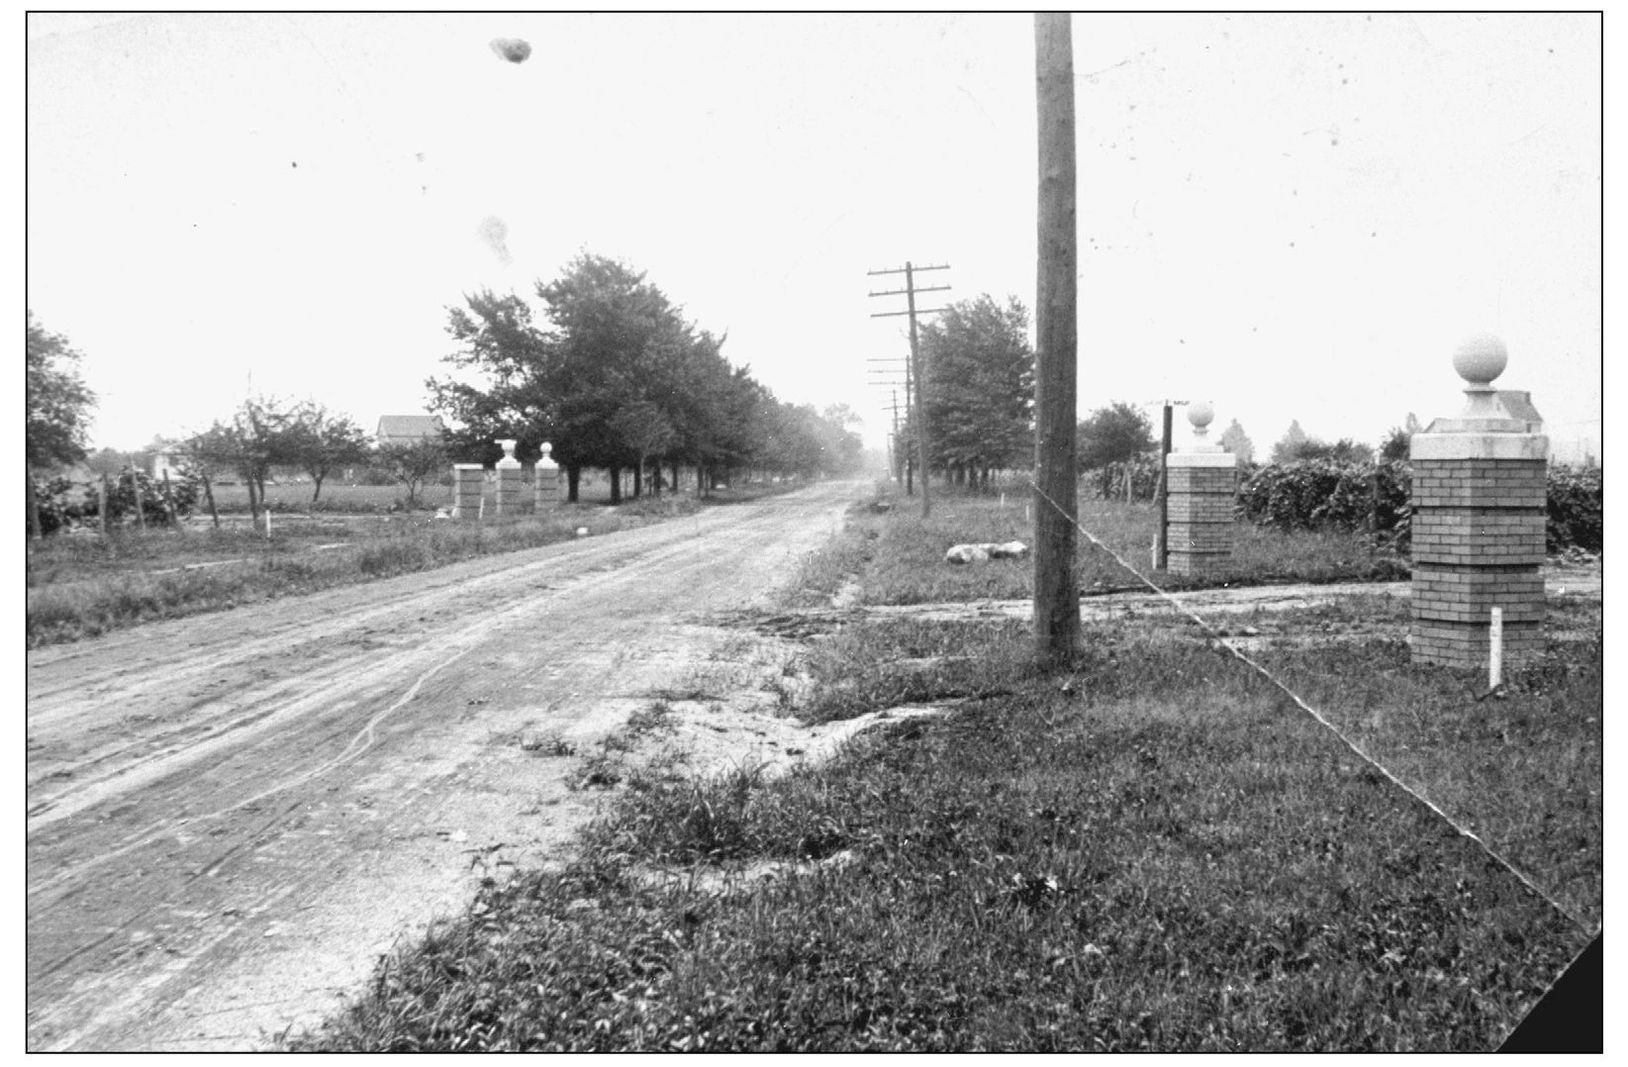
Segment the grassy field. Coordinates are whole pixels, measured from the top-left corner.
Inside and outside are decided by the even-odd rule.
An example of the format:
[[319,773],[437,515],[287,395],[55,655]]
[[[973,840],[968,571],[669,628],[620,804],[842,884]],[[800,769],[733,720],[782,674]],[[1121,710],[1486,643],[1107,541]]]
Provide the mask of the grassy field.
[[[905,720],[861,736],[830,763],[772,779],[751,767],[699,781],[664,763],[625,770],[626,790],[565,866],[489,887],[464,916],[388,959],[352,1010],[291,1043],[301,1049],[1236,1051],[1461,1051],[1495,1049],[1599,926],[1602,654],[1598,603],[1556,603],[1543,663],[1514,673],[1499,697],[1478,701],[1476,672],[1411,666],[1405,650],[1406,608],[1371,597],[1274,617],[1274,640],[1250,652],[1390,769],[1528,874],[1541,894],[1341,742],[1269,681],[1189,627],[1150,617],[1090,625],[1069,671],[1036,672],[1025,624],[866,618],[807,636],[801,666],[816,682],[799,715],[848,718],[907,700],[942,702],[941,717]],[[916,520],[865,512],[809,572],[834,590],[859,579],[863,601],[1014,595],[1021,576],[948,568],[902,533]],[[1333,541],[1326,559],[1302,543],[1264,568],[1274,581],[1369,567]],[[999,505],[945,499],[932,520],[961,540],[999,529]],[[1140,519],[1132,508],[1116,519],[1133,545]],[[659,731],[663,705],[654,701],[638,729]],[[1082,576],[1120,581],[1082,555]]]
[[[1033,517],[1017,492],[1004,497],[937,493],[932,516],[922,519],[917,502],[890,491],[885,514],[861,508],[852,514],[849,534],[807,570],[801,583],[802,604],[822,602],[848,581],[858,582],[862,604],[898,604],[1032,597],[1032,561],[1004,560],[978,566],[943,566],[943,554],[954,543],[1032,541]],[[1215,575],[1192,577],[1160,572],[1158,583],[1169,590],[1285,582],[1405,581],[1411,573],[1406,561],[1390,551],[1373,548],[1361,535],[1302,531],[1281,532],[1240,522],[1236,527],[1231,568]],[[1150,569],[1157,514],[1155,504],[1082,499],[1079,504],[1080,523],[1115,554],[1146,574]],[[1075,575],[1083,595],[1147,587],[1103,549],[1080,537]]]
[[[63,535],[28,544],[26,637],[28,648],[88,637],[144,622],[235,608],[275,598],[429,569],[481,555],[517,551],[572,538],[578,528],[599,535],[691,513],[701,507],[750,499],[792,486],[755,486],[719,491],[703,502],[692,493],[640,498],[610,509],[592,495],[606,488],[602,482],[584,492],[583,502],[557,505],[548,515],[476,522],[437,520],[433,509],[391,512],[387,502],[368,512],[368,501],[383,502],[388,491],[356,486],[334,494],[335,511],[282,511],[272,492],[272,537],[248,521],[246,493],[241,516],[225,517],[219,529],[206,517],[177,527],[119,528],[106,537]],[[230,497],[216,503],[223,510],[237,505]]]

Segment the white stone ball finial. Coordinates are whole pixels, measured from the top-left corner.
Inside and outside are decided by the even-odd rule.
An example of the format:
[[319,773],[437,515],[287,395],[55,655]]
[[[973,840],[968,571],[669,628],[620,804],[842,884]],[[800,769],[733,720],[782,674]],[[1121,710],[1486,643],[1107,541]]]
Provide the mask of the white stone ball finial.
[[1491,384],[1506,368],[1508,360],[1507,348],[1501,338],[1489,333],[1479,333],[1466,338],[1456,349],[1453,356],[1453,368],[1469,385],[1467,392],[1485,392],[1491,390]]
[[1208,401],[1197,401],[1188,405],[1187,412],[1187,418],[1193,428],[1194,437],[1201,442],[1207,438],[1208,428],[1214,417],[1213,405]]
[[541,446],[542,457],[551,457],[552,447],[551,443],[544,441]]

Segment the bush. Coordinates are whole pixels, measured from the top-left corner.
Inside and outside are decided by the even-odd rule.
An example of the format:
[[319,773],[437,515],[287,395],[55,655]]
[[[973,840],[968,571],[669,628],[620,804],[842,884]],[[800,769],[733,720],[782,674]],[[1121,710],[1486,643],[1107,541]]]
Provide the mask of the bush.
[[75,492],[75,484],[66,477],[58,475],[42,481],[34,480],[33,484],[42,535],[51,535],[66,527],[84,522],[84,509],[80,494]]
[[1127,461],[1117,462],[1083,472],[1081,487],[1103,499],[1124,499],[1124,481],[1128,473],[1131,483],[1131,495],[1133,500],[1152,500],[1156,496],[1160,467],[1158,452],[1139,454]]
[[1368,531],[1382,538],[1405,541],[1411,484],[1410,469],[1402,462],[1344,464],[1323,460],[1264,465],[1246,476],[1238,495],[1239,514],[1250,521],[1282,530],[1338,529],[1349,532]]
[[[74,482],[63,476],[55,476],[43,483],[36,481],[35,488],[42,533],[49,535],[66,527],[96,524],[100,520],[101,501],[99,481]],[[138,470],[127,468],[116,479],[110,479],[107,505],[108,517],[114,523],[124,522],[136,510],[136,486],[140,487],[142,515],[147,523],[161,524],[169,521],[165,484]],[[179,518],[190,515],[197,506],[201,490],[198,478],[190,472],[168,482],[168,501]]]
[[1573,547],[1596,553],[1603,551],[1603,479],[1601,469],[1551,466],[1548,473],[1546,534],[1548,551],[1554,552]]
[[[1249,521],[1282,530],[1336,529],[1351,532],[1366,531],[1404,552],[1409,544],[1411,471],[1407,463],[1399,461],[1362,464],[1336,464],[1326,460],[1264,465],[1245,476],[1238,495],[1239,515]],[[1548,472],[1546,540],[1549,553],[1573,547],[1600,553],[1603,543],[1602,470],[1551,465]]]

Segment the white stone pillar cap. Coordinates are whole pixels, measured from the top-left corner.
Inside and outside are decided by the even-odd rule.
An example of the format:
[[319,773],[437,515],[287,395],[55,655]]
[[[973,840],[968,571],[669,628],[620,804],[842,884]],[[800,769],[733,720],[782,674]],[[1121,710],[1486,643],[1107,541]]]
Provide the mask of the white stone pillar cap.
[[537,468],[542,469],[557,468],[558,464],[553,460],[551,455],[552,449],[551,443],[544,441],[541,446],[541,455],[534,465]]
[[504,455],[496,462],[496,467],[500,469],[518,468],[521,464],[514,454],[517,443],[516,439],[500,439],[495,442],[504,450]]
[[1212,403],[1206,400],[1191,402],[1187,407],[1186,416],[1192,427],[1192,443],[1183,451],[1195,453],[1212,453],[1224,451],[1220,446],[1209,441],[1208,437],[1209,427],[1214,418],[1214,408]]
[[1503,373],[1508,364],[1508,350],[1502,339],[1490,333],[1477,333],[1468,337],[1455,349],[1452,359],[1454,369],[1467,384],[1465,388],[1466,404],[1458,416],[1433,420],[1424,432],[1428,434],[1539,433],[1542,429],[1542,418],[1530,402],[1530,393],[1508,390],[1495,390],[1491,383]]

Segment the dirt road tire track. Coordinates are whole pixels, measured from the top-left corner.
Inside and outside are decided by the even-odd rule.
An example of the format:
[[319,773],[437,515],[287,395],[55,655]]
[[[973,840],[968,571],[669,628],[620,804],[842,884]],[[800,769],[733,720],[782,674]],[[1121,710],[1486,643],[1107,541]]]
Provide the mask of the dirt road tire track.
[[28,654],[28,1044],[31,1049],[202,1049],[254,1047],[290,1024],[308,1024],[335,1007],[395,940],[458,908],[492,865],[546,863],[593,808],[593,796],[565,788],[572,762],[520,750],[520,731],[541,726],[582,746],[613,731],[659,687],[679,680],[724,640],[721,631],[694,622],[700,613],[752,607],[835,529],[858,487],[829,485],[641,529],[231,612],[163,623]]

